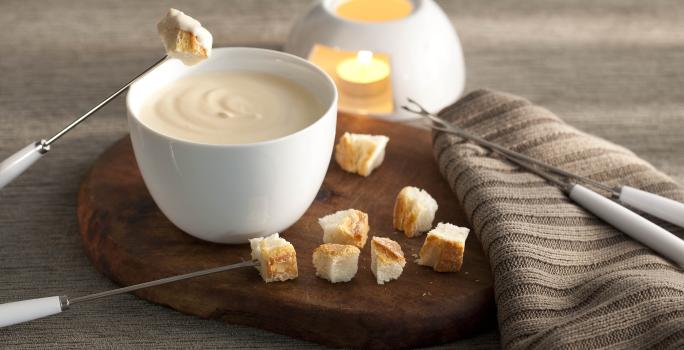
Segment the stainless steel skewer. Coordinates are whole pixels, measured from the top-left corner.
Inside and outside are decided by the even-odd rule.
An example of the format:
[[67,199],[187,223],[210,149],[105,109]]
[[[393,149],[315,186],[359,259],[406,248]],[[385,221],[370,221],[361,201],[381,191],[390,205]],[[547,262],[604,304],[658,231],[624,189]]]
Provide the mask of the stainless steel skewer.
[[50,150],[50,146],[61,137],[106,105],[125,91],[135,82],[149,72],[167,60],[169,56],[164,56],[137,76],[90,110],[76,119],[56,134],[49,139],[33,142],[15,153],[0,163],[0,189],[4,187],[27,169],[34,163]]
[[[562,173],[567,173],[566,180],[560,180],[535,166],[554,172],[555,167],[513,151],[475,135],[466,132],[430,113],[413,100],[408,100],[418,108],[418,110],[411,109],[406,106],[401,107],[406,110],[421,115],[432,122],[432,128],[456,135],[480,144],[502,155],[510,161],[558,186],[575,202],[606,222],[684,268],[684,241],[673,234],[625,207],[581,185],[568,181],[568,179],[582,180],[586,178],[563,170]],[[666,199],[681,206],[681,203]],[[645,192],[652,197],[657,195]],[[608,186],[602,185],[602,190]],[[617,197],[622,197],[620,192]],[[440,127],[433,125],[438,123]],[[679,210],[675,206],[674,211]],[[660,202],[661,207],[664,202]]]
[[573,179],[579,182],[587,184],[610,193],[612,197],[617,199],[622,203],[684,228],[684,204],[665,197],[628,186],[611,187],[589,178],[567,171],[563,169],[543,162],[523,154],[511,150],[454,126],[428,111],[415,101],[409,98],[408,102],[413,106],[402,106],[403,109],[421,116],[432,122],[430,126],[434,129],[450,133],[469,140],[496,151],[510,158],[518,159],[569,179]]
[[434,129],[451,133],[458,136],[475,142],[490,149],[498,151],[498,153],[526,161],[554,172],[561,175],[574,178],[578,180],[609,192],[615,195],[619,195],[619,191],[594,180],[575,174],[569,172],[557,167],[550,165],[528,156],[508,149],[495,143],[489,141],[477,135],[471,134],[461,129],[456,128],[442,119],[426,111],[420,104],[409,98],[408,101],[420,109],[414,110],[406,106],[402,106],[403,109],[427,118],[433,122],[440,125],[441,128]]
[[138,284],[103,292],[83,296],[69,299],[67,296],[57,296],[13,302],[4,304],[0,304],[0,327],[4,327],[45,317],[59,313],[68,309],[71,305],[101,298],[130,292],[142,289],[213,274],[243,267],[255,266],[257,262],[251,261],[244,262],[218,267],[170,277]]

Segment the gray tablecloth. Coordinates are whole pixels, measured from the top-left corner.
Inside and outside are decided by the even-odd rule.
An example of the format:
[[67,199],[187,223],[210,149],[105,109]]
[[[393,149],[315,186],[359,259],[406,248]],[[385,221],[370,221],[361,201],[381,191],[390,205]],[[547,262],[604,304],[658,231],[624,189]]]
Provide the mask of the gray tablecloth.
[[[439,1],[450,15],[462,39],[466,57],[468,90],[485,86],[525,96],[563,116],[568,123],[625,146],[680,182],[684,182],[684,89],[684,7],[676,1],[616,1],[596,3],[592,1],[549,2],[544,0],[507,2],[471,1]],[[169,6],[175,6],[199,18],[214,33],[217,46],[238,45],[277,47],[284,41],[292,21],[305,10],[308,1],[235,0],[191,1],[1,1],[0,13],[0,155],[7,155],[32,141],[48,137],[157,59],[163,53],[153,25]],[[59,142],[45,158],[0,193],[0,302],[59,294],[80,295],[111,288],[115,285],[95,271],[83,253],[76,222],[76,196],[80,179],[100,152],[126,134],[124,103],[120,98]],[[260,330],[198,319],[125,295],[95,303],[84,304],[60,316],[0,330],[0,347],[23,348],[185,348],[199,346],[206,348],[306,348],[314,345]],[[500,345],[496,330],[453,344],[449,348],[495,348]]]

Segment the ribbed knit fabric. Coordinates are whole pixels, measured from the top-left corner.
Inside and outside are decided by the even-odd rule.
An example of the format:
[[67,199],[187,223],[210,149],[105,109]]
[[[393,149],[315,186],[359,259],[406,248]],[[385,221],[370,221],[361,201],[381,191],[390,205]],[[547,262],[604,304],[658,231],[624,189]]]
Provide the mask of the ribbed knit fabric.
[[[461,203],[490,261],[495,280],[495,292],[503,348],[509,349],[532,349],[663,348],[680,349],[684,347],[684,275],[680,269],[571,202],[559,189],[503,160],[485,149],[456,137],[439,132],[434,137],[434,153],[443,174]],[[477,90],[440,112],[440,116],[469,131],[514,150],[612,186],[629,185],[684,202],[684,189],[627,149],[572,128],[549,111],[519,97],[488,90]],[[666,228],[682,237],[682,229],[662,224]]]

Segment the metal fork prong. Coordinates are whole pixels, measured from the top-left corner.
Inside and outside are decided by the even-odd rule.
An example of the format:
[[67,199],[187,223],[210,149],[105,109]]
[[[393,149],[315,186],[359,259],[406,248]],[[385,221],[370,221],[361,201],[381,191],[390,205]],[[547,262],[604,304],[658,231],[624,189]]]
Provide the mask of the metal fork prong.
[[406,110],[422,116],[432,122],[431,128],[459,136],[472,141],[496,151],[499,153],[536,165],[546,170],[557,174],[569,179],[570,178],[574,179],[604,190],[608,192],[614,197],[619,197],[620,193],[619,189],[613,188],[598,181],[572,173],[558,167],[550,165],[528,156],[511,150],[489,141],[479,136],[471,134],[451,124],[439,117],[429,112],[418,103],[411,98],[407,98],[408,101],[419,108],[420,111],[409,109]]
[[410,112],[421,115],[426,116],[431,114],[430,112],[426,110],[423,106],[413,99],[409,97],[407,97],[407,99],[408,103],[412,105],[418,109],[414,109],[410,108],[406,105],[402,106],[402,108]]
[[424,115],[426,114],[419,110],[413,109],[406,105],[402,105],[401,108],[411,113],[417,114],[422,116],[426,116]]
[[407,100],[410,104],[414,105],[417,109],[410,108],[404,104],[402,107],[403,109],[410,112],[421,116],[428,119],[434,123],[447,128],[449,127],[449,123],[445,121],[426,110],[423,106],[408,96]]

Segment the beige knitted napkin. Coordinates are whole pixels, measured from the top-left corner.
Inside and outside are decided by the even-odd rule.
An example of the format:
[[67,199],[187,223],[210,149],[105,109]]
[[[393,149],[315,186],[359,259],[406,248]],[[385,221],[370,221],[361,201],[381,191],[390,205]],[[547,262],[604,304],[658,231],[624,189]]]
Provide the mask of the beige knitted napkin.
[[[680,269],[571,202],[559,189],[495,156],[483,148],[444,133],[435,133],[434,153],[443,174],[461,203],[489,258],[495,281],[495,293],[503,348],[524,349],[670,348],[684,348],[684,275]],[[671,179],[626,149],[572,128],[549,111],[519,97],[488,90],[478,90],[440,112],[440,116],[467,130],[519,152],[610,185],[629,185],[684,202],[684,190]],[[681,229],[668,225],[664,227],[683,238]]]

